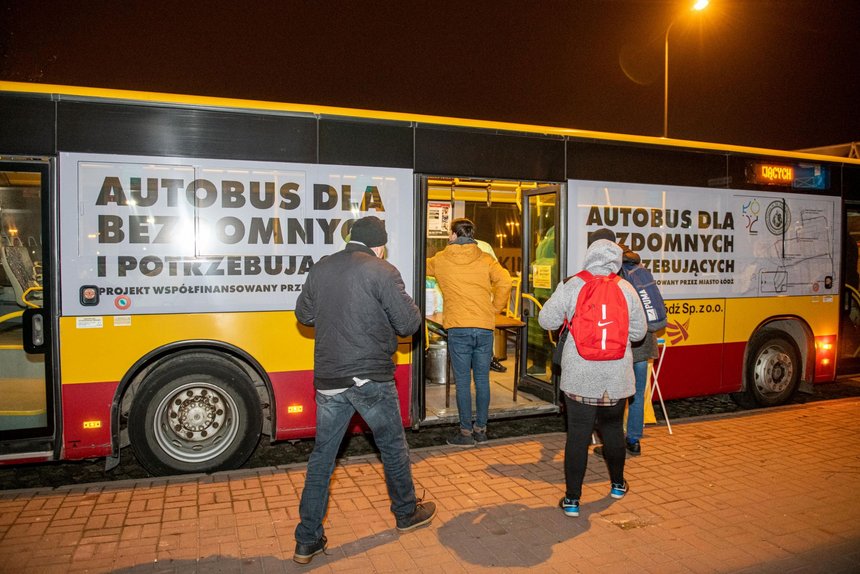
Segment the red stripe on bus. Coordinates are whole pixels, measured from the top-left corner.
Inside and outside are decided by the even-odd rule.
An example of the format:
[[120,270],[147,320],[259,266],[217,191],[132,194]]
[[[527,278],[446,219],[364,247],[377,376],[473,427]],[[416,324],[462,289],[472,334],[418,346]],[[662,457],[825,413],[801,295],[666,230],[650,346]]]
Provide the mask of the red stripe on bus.
[[74,460],[86,458],[107,456],[111,454],[111,426],[110,415],[112,402],[119,382],[99,382],[97,383],[69,384],[62,385],[63,423],[63,440],[64,454],[61,458]]
[[[658,381],[662,395],[664,400],[718,394],[740,390],[743,357],[746,341],[738,343],[720,343],[674,347],[667,347],[664,351]],[[655,390],[653,397],[656,401],[658,397]],[[660,364],[656,363],[655,368]]]
[[[316,414],[315,391],[313,387],[313,371],[293,371],[269,373],[272,383],[278,412],[276,419],[275,440],[283,440],[309,437],[315,435]],[[395,379],[399,397],[401,416],[404,426],[409,426],[411,421],[410,412],[412,380],[410,364],[401,364],[395,368]],[[356,414],[348,432],[359,433],[369,430],[361,419]]]

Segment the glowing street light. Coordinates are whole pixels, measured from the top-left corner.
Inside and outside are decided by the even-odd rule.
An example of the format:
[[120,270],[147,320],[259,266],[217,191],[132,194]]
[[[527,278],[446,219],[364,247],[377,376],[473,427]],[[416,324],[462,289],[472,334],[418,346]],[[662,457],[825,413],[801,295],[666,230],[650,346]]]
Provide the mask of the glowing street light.
[[[675,17],[669,25],[665,33],[664,52],[664,109],[663,138],[668,137],[668,102],[669,70],[668,64],[669,52],[669,33],[672,27],[679,17]],[[700,12],[708,6],[710,0],[697,0],[692,7],[692,11]]]

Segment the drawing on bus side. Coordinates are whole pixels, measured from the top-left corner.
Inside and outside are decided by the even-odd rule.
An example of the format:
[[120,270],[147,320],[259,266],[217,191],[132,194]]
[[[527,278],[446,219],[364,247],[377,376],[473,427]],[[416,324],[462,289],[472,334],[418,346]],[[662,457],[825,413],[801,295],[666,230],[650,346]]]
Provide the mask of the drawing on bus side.
[[601,227],[612,228],[618,240],[640,254],[643,264],[651,270],[666,297],[672,299],[699,299],[717,297],[747,297],[765,295],[816,295],[837,293],[838,287],[838,268],[833,255],[839,248],[838,198],[802,194],[784,195],[764,191],[753,194],[736,190],[570,180],[569,185],[573,200],[569,204],[569,216],[574,223],[568,265],[573,269],[583,257],[587,234]]
[[769,201],[766,205],[766,231],[757,237],[761,240],[762,252],[756,253],[760,265],[759,294],[765,295],[786,294],[800,294],[825,292],[832,289],[836,273],[836,266],[833,256],[832,229],[833,211],[828,209],[830,203],[815,200],[790,198]]

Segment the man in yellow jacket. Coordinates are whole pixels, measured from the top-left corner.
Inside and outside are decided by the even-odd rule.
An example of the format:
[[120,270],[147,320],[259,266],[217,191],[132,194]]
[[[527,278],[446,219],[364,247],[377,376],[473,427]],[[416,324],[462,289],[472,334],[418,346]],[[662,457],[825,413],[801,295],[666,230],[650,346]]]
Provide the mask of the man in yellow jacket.
[[[489,381],[490,364],[493,357],[493,334],[495,326],[495,316],[506,309],[510,295],[511,281],[509,274],[495,259],[481,250],[474,238],[476,228],[471,220],[460,218],[452,221],[449,245],[427,261],[427,276],[435,276],[444,298],[444,326],[448,335],[447,347],[456,385],[456,397],[460,426],[459,432],[448,440],[448,444],[469,447],[487,440],[487,424],[490,398]],[[471,402],[471,381],[474,375],[476,402],[476,418],[473,426]]]

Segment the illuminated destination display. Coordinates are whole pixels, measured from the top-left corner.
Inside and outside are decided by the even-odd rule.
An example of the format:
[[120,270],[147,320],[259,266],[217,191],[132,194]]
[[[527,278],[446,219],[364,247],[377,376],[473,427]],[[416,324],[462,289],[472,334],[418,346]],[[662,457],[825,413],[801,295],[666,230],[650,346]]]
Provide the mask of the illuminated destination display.
[[765,162],[749,162],[747,172],[747,181],[754,184],[789,186],[796,189],[828,189],[827,168],[819,164],[797,164],[793,165]]
[[757,179],[759,183],[766,183],[789,184],[793,183],[794,179],[794,168],[790,166],[769,164],[757,164],[756,169]]

